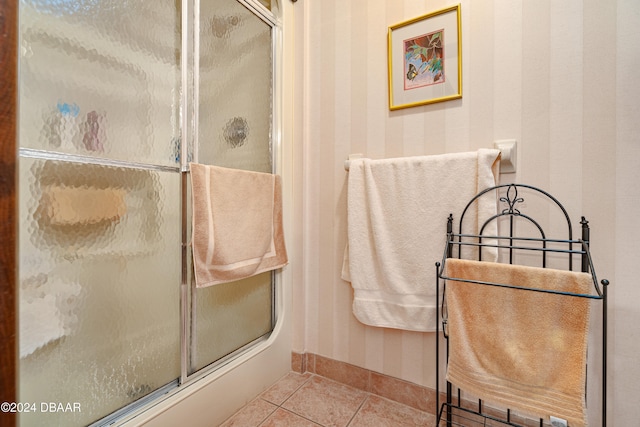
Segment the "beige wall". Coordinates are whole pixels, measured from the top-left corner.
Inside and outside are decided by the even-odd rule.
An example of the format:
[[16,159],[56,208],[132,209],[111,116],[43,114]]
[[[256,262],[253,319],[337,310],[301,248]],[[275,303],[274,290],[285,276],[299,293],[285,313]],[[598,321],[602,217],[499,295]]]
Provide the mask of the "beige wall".
[[640,161],[640,79],[640,5],[636,0],[534,1],[462,1],[463,99],[391,112],[387,108],[386,37],[388,26],[452,4],[444,1],[408,0],[299,0],[295,5],[295,25],[286,30],[295,32],[294,147],[294,240],[302,242],[302,267],[294,270],[294,351],[314,353],[433,387],[433,335],[369,327],[360,324],[351,314],[352,288],[339,278],[346,235],[346,173],[342,164],[350,153],[362,153],[371,158],[433,154],[491,148],[494,140],[512,138],[518,141],[518,174],[501,176],[502,182],[518,181],[542,187],[563,201],[575,223],[585,214],[592,227],[592,250],[598,276],[611,279],[609,372],[611,425],[633,425],[640,417],[640,408],[636,403],[640,389],[640,366],[636,361],[640,348],[640,288],[633,279],[640,249]]

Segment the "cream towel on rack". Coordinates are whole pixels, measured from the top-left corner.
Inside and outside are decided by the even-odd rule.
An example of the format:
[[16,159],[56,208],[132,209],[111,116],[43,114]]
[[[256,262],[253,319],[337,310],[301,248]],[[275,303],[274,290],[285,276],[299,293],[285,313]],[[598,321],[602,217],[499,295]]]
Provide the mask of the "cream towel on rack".
[[[505,405],[512,409],[549,420],[549,415],[566,419],[572,427],[586,426],[585,396],[586,364],[590,299],[447,280],[446,289],[450,352],[446,379],[461,389],[489,402]],[[588,295],[593,284],[592,276],[585,273],[495,263],[453,259],[446,259],[446,276],[450,277]]]
[[[441,259],[446,237],[446,220],[451,213],[458,219],[467,202],[481,190],[496,185],[499,150],[482,149],[474,152],[377,160],[357,159],[351,161],[348,178],[348,241],[344,256],[342,278],[351,283],[354,290],[353,313],[358,320],[367,325],[417,331],[436,331],[436,296],[435,263]],[[474,207],[476,216],[485,219],[496,214],[496,201],[485,201]],[[485,229],[486,235],[496,235],[497,229]],[[497,260],[497,250],[486,256],[492,260]],[[476,226],[467,232],[478,232]]]
[[191,174],[193,209],[193,233],[192,240],[195,275],[197,288],[243,279],[267,271],[283,267],[288,261],[284,238],[282,219],[282,194],[280,177],[276,175],[191,163],[190,166]]

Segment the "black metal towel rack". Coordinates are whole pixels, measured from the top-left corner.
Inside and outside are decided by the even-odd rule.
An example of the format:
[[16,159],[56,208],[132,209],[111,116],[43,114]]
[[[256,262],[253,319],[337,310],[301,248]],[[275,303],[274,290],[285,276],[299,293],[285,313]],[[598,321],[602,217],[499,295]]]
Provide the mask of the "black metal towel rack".
[[[535,254],[543,268],[547,268],[551,257],[555,262],[566,256],[566,270],[574,271],[574,257],[580,261],[580,270],[592,276],[595,294],[579,294],[542,289],[521,287],[514,284],[496,283],[468,280],[456,280],[491,286],[565,295],[569,297],[588,298],[602,301],[602,332],[601,403],[602,407],[601,426],[606,427],[607,399],[607,294],[608,280],[598,281],[589,249],[590,241],[590,231],[589,224],[585,217],[581,218],[581,237],[574,240],[572,224],[566,209],[557,199],[547,192],[533,186],[522,184],[503,184],[483,190],[471,199],[463,210],[458,225],[458,233],[454,233],[454,219],[451,214],[447,221],[447,237],[442,261],[436,263],[437,301],[441,308],[436,319],[438,330],[442,321],[441,331],[446,341],[446,356],[448,361],[449,347],[447,320],[447,309],[445,304],[446,280],[452,278],[445,275],[446,260],[453,257],[462,258],[463,248],[473,248],[478,260],[482,261],[483,249],[491,248],[499,252],[502,263],[517,264],[518,254]],[[440,338],[436,342],[436,406],[437,425],[456,426],[480,426],[488,423],[518,427],[523,425],[521,420],[515,420],[510,409],[502,412],[487,410],[482,400],[472,404],[463,400],[459,388],[454,402],[453,385],[447,381],[445,402],[440,403]],[[541,224],[531,216],[522,212],[527,204],[521,192],[527,193],[527,200],[548,204],[546,209],[554,211],[566,225],[566,238],[556,239],[548,238]],[[483,197],[494,197],[504,208],[478,225],[478,234],[462,233],[464,221],[477,220],[468,218],[472,207]],[[486,235],[485,230],[494,221],[498,221],[499,229],[506,230],[495,235]],[[528,234],[519,236],[518,231],[523,221]],[[444,285],[441,299],[440,290],[441,280]],[[545,421],[541,418],[538,423],[542,427]],[[535,236],[531,238],[531,229],[535,232]]]

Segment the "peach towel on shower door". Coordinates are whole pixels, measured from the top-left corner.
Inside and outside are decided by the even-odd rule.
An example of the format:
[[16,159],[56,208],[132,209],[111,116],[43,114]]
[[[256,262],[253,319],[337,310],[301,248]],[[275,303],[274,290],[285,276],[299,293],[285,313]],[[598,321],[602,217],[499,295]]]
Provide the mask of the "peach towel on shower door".
[[191,174],[193,209],[193,233],[192,240],[196,287],[203,287],[242,279],[267,271],[283,267],[288,261],[284,238],[282,219],[282,193],[280,176],[271,174],[190,163]]
[[[572,427],[586,426],[585,398],[586,360],[590,304],[591,299],[447,280],[446,285],[446,300],[448,316],[450,352],[446,379],[461,389],[489,402],[505,405],[512,409],[549,420],[549,415],[566,419]],[[446,277],[448,277],[589,295],[593,282],[590,274],[542,268],[455,259],[446,259]]]

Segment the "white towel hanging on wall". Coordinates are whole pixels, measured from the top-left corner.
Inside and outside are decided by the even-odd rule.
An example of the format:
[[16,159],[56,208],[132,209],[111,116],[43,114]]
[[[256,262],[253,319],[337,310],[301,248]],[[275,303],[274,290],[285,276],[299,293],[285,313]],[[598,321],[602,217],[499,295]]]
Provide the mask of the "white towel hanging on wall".
[[[344,257],[342,279],[351,282],[354,289],[353,313],[360,321],[368,325],[418,331],[434,331],[436,309],[434,264],[441,259],[445,236],[446,218],[452,213],[459,216],[467,201],[481,190],[496,185],[499,150],[485,149],[475,152],[378,160],[358,159],[351,160],[348,187],[348,242]],[[481,205],[483,218],[495,214],[497,207],[494,202]],[[489,235],[497,234],[484,230]]]

